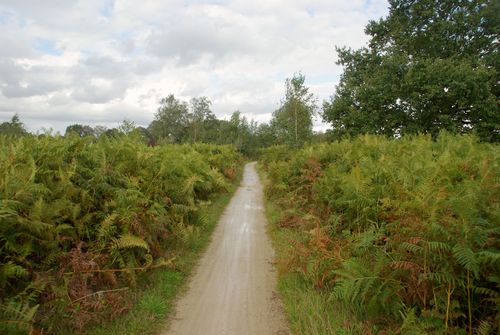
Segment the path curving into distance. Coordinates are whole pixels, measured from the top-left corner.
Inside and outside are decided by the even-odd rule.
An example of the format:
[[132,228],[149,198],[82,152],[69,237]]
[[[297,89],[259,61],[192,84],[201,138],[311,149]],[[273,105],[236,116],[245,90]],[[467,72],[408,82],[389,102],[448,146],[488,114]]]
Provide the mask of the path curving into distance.
[[264,215],[262,186],[255,169],[255,162],[245,165],[243,181],[231,200],[214,232],[213,239],[201,260],[190,283],[187,293],[177,302],[175,314],[171,321],[169,329],[163,335],[289,335],[280,301],[276,293],[276,274],[272,265],[274,254],[270,241],[266,233],[266,220]]

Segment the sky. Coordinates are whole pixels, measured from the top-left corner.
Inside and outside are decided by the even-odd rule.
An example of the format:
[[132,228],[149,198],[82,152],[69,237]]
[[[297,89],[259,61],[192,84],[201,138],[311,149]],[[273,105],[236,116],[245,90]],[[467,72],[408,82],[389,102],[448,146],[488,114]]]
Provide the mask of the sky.
[[[173,94],[179,99],[187,101],[193,97],[206,96],[212,101],[212,110],[218,118],[227,118],[236,110],[258,122],[268,122],[285,94],[285,80],[300,72],[306,76],[306,85],[317,98],[319,105],[333,94],[343,68],[336,64],[335,46],[359,48],[367,44],[368,38],[363,31],[367,23],[387,15],[387,0],[237,0],[233,1],[153,0],[0,0],[0,122],[8,121],[17,112],[28,130],[35,132],[43,128],[63,132],[68,125],[76,123],[114,127],[125,119],[145,127],[153,120],[161,98]],[[315,123],[315,130],[327,128],[319,119]]]

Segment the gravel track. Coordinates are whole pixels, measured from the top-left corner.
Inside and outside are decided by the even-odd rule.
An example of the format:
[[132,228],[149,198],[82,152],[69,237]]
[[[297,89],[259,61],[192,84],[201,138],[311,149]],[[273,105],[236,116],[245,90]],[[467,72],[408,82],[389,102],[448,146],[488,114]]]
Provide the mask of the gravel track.
[[266,232],[266,220],[264,215],[262,186],[255,169],[255,163],[250,163],[245,166],[243,180],[226,209],[215,231],[209,247],[200,262],[190,283],[188,291],[176,304],[176,311],[171,320],[169,329],[163,335],[284,335],[289,334],[280,300],[276,292],[276,274],[272,265],[274,252]]

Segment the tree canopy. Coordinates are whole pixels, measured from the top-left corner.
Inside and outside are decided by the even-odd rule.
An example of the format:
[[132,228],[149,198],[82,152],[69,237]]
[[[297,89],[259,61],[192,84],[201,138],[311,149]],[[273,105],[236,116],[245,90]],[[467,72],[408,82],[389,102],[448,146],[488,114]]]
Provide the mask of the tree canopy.
[[25,135],[27,132],[25,128],[23,123],[21,122],[19,117],[18,114],[14,114],[10,122],[4,122],[0,124],[0,134],[17,136],[21,135]]
[[148,128],[151,134],[156,138],[166,138],[173,143],[180,143],[183,139],[188,122],[188,108],[186,103],[178,100],[172,94],[167,97],[160,100],[160,107],[159,107],[154,119],[151,123]]
[[482,139],[498,141],[499,137],[500,114],[498,110],[499,53],[498,34],[500,30],[498,14],[500,10],[498,1],[482,0],[390,0],[389,14],[386,18],[370,22],[364,31],[370,36],[369,46],[358,50],[338,48],[339,62],[345,68],[334,96],[323,105],[323,119],[332,125],[335,136],[369,133],[384,134],[390,136],[421,132],[435,135],[442,129],[458,133],[476,132]]
[[280,108],[274,112],[271,124],[276,134],[278,141],[297,147],[301,145],[312,137],[312,118],[316,109],[315,98],[313,94],[309,92],[309,88],[305,86],[305,76],[300,73],[290,78],[286,79],[285,85],[286,91],[284,99]]

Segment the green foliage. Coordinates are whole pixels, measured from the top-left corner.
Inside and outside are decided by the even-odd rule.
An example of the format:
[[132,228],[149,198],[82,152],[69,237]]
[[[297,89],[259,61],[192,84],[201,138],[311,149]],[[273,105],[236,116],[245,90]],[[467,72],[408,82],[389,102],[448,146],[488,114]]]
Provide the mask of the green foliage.
[[161,99],[159,107],[154,119],[149,126],[149,130],[156,139],[165,138],[172,143],[181,143],[185,138],[188,125],[188,108],[186,103],[178,100],[173,95],[169,95],[168,97]]
[[229,120],[216,118],[211,109],[211,101],[206,97],[193,98],[190,102],[179,100],[172,95],[162,99],[154,120],[149,125],[147,131],[150,136],[150,144],[163,143],[209,143],[223,145],[232,145],[240,152],[248,156],[254,156],[259,148],[266,147],[275,142],[274,130],[267,124],[258,125],[254,120],[250,121],[238,111],[233,112]]
[[415,333],[455,333],[467,330],[481,332],[485,329],[498,332],[499,304],[499,201],[499,158],[498,145],[479,143],[476,137],[441,133],[436,141],[424,135],[391,140],[381,136],[368,135],[329,144],[315,144],[293,152],[283,147],[273,147],[262,151],[261,163],[269,180],[265,193],[281,206],[283,212],[279,225],[282,229],[294,231],[293,248],[285,255],[286,271],[298,274],[312,287],[329,293],[334,306],[338,306],[349,322],[392,332]]
[[17,136],[26,135],[27,133],[23,123],[20,120],[19,116],[16,114],[14,114],[10,122],[4,122],[0,124],[0,135],[4,135]]
[[[29,326],[42,327],[50,332],[56,317],[58,324],[69,323],[76,329],[80,329],[97,315],[106,303],[119,302],[119,296],[113,293],[96,298],[94,292],[135,284],[135,274],[170,262],[164,260],[165,252],[178,242],[175,228],[181,225],[191,230],[203,220],[198,211],[212,195],[226,190],[240,163],[240,156],[232,147],[201,144],[148,147],[139,136],[132,134],[116,138],[68,136],[64,137],[0,137],[0,168],[3,172],[0,183],[0,325],[11,325],[9,311],[13,305],[29,319]],[[36,314],[29,312],[39,305]]]
[[333,125],[333,132],[336,137],[369,133],[397,136],[404,134],[429,133],[436,137],[441,129],[457,133],[475,132],[482,140],[499,141],[498,127],[500,123],[497,101],[498,95],[498,75],[500,71],[500,58],[497,40],[500,27],[498,17],[498,1],[486,0],[463,1],[459,0],[394,0],[390,2],[389,14],[386,18],[370,22],[365,29],[370,38],[369,47],[356,50],[344,48],[338,49],[340,65],[345,69],[335,94],[323,107],[323,119]]
[[76,133],[77,135],[81,137],[90,136],[94,136],[95,134],[94,130],[91,126],[78,124],[68,125],[65,131],[65,135],[68,135],[72,133]]
[[305,76],[299,73],[285,81],[286,91],[284,99],[280,108],[274,112],[272,121],[271,121],[278,143],[283,143],[295,147],[299,147],[312,138],[312,118],[316,108],[314,96],[304,84],[305,80]]

